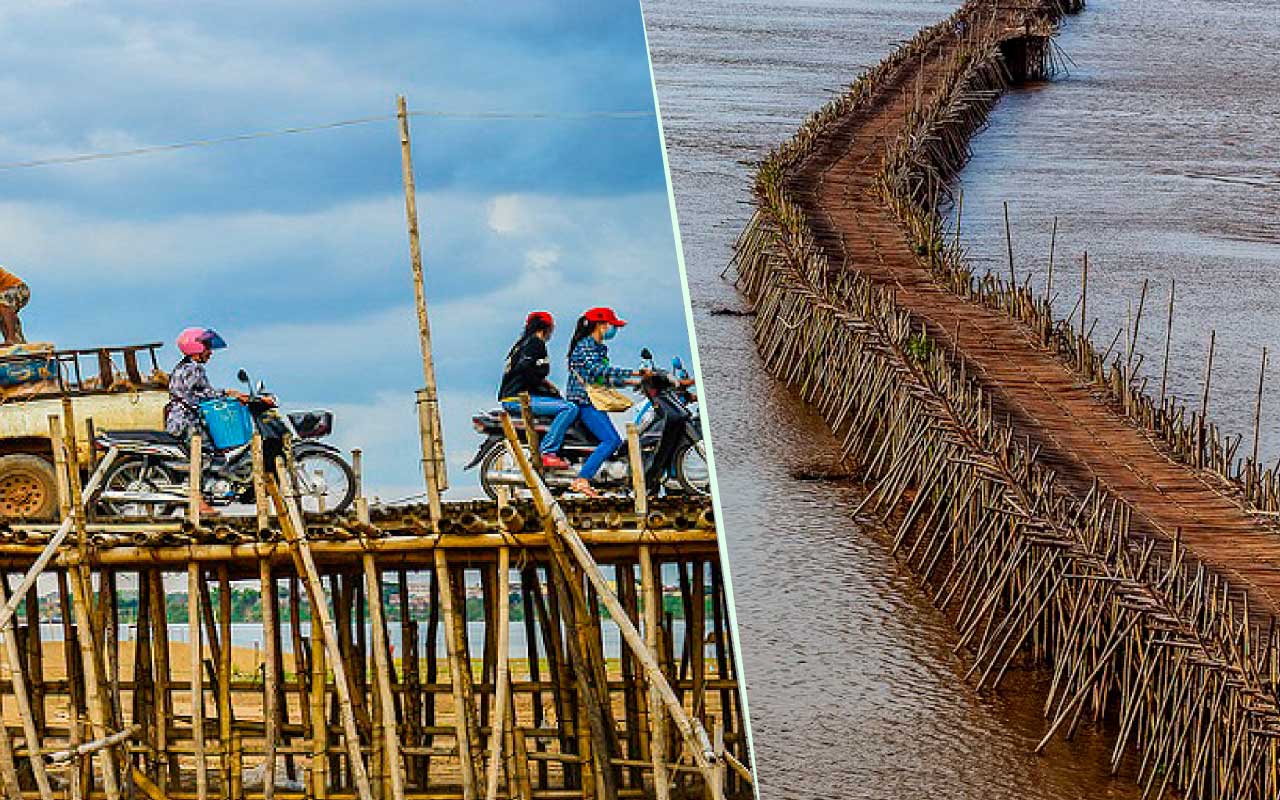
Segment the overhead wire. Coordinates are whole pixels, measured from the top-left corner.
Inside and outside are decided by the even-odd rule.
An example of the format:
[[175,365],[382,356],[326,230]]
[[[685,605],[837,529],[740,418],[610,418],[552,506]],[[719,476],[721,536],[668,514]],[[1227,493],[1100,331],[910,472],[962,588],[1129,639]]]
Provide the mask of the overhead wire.
[[[307,125],[221,136],[200,138],[180,142],[136,147],[122,150],[95,152],[0,163],[0,171],[11,171],[49,166],[77,164],[169,152],[330,130],[396,120],[398,115],[391,113]],[[477,120],[537,120],[650,119],[656,117],[652,110],[628,110],[614,111],[598,110],[576,111],[466,111],[424,110],[407,112],[409,117],[442,119]]]

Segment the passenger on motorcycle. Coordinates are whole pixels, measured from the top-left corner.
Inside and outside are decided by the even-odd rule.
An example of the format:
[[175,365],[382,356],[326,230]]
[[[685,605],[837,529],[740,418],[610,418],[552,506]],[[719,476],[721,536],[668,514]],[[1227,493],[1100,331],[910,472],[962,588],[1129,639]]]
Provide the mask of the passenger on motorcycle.
[[604,462],[609,459],[623,442],[607,413],[594,407],[582,382],[618,386],[628,384],[641,373],[611,366],[608,357],[608,349],[604,342],[614,337],[618,329],[626,325],[611,308],[599,307],[587,310],[578,320],[569,349],[569,375],[566,393],[568,400],[577,406],[579,418],[585,426],[601,442],[582,465],[577,477],[570,486],[570,490],[593,497],[601,496],[591,485],[591,480]]
[[215,330],[202,328],[187,328],[180,333],[177,340],[177,346],[183,357],[170,374],[169,383],[170,400],[165,410],[165,427],[169,434],[185,439],[203,431],[204,422],[199,407],[201,402],[219,397],[230,396],[243,401],[247,399],[244,394],[233,390],[217,390],[211,385],[204,366],[210,359],[214,350],[226,348],[226,343]]
[[538,416],[555,416],[540,443],[542,462],[545,467],[556,469],[566,469],[570,464],[558,454],[567,431],[578,416],[578,406],[563,399],[558,389],[549,379],[550,365],[546,343],[554,333],[554,319],[548,312],[534,311],[527,316],[523,333],[509,351],[497,397],[508,412],[519,416],[521,409],[519,394],[529,392],[531,411]]

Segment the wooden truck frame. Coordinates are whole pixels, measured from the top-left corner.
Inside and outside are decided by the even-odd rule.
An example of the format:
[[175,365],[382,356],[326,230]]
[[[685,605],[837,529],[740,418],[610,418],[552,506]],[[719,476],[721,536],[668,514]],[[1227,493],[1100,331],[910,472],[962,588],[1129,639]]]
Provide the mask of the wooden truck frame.
[[52,458],[49,417],[61,417],[63,396],[71,399],[79,446],[77,457],[84,468],[93,460],[93,433],[102,430],[163,429],[164,407],[168,401],[167,375],[160,369],[156,354],[162,343],[58,351],[34,356],[29,354],[0,357],[0,362],[46,358],[56,361],[56,379],[0,389],[0,519],[51,520],[57,516],[58,492]]

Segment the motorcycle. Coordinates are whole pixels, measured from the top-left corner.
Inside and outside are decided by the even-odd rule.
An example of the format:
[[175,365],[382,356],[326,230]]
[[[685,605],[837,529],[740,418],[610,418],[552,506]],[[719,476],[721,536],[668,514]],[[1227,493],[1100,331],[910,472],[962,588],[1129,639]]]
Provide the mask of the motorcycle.
[[[648,492],[653,496],[661,492],[706,496],[710,493],[710,483],[696,394],[691,379],[678,358],[673,359],[671,372],[656,368],[652,354],[647,348],[641,351],[643,374],[636,387],[645,400],[635,413]],[[516,489],[525,486],[524,478],[514,464],[501,465],[501,460],[507,453],[501,419],[504,409],[500,407],[474,415],[473,426],[485,438],[465,469],[479,468],[480,485],[491,499],[496,499],[500,485]],[[569,464],[568,468],[543,470],[543,480],[553,492],[566,490],[599,441],[581,422],[575,421],[566,434],[560,454]],[[616,492],[629,490],[631,486],[631,466],[626,442],[602,465],[593,482],[598,488]],[[535,416],[534,427],[540,436],[546,435],[552,416]],[[520,414],[511,414],[512,423],[522,436],[525,424]]]
[[[240,369],[237,377],[250,388],[245,402],[255,427],[261,436],[265,463],[269,466],[291,449],[295,484],[300,492],[303,512],[344,512],[354,500],[356,485],[354,472],[339,449],[319,440],[332,433],[333,413],[326,411],[280,413],[277,400],[260,381],[255,387],[246,372]],[[102,513],[118,516],[169,516],[188,502],[190,455],[187,441],[161,430],[101,431],[94,441],[98,450],[118,449],[117,459],[103,479],[96,506]],[[254,502],[252,442],[221,451],[204,443],[201,489],[205,502],[214,507]]]

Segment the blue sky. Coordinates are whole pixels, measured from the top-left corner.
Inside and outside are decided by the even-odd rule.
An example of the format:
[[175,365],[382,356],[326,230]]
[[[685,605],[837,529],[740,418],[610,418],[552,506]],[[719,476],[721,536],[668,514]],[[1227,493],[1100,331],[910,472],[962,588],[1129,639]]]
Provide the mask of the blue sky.
[[[365,448],[369,489],[390,500],[419,488],[413,393],[420,380],[395,122],[390,121],[321,132],[72,165],[0,171],[0,262],[29,281],[34,297],[23,317],[30,337],[69,347],[165,340],[190,323],[216,327],[232,346],[211,365],[215,381],[228,386],[240,365],[261,376],[289,407],[326,406],[338,413],[336,444]],[[653,110],[653,98],[637,0],[598,2],[426,3],[416,0],[196,3],[53,0],[0,9],[0,35],[6,43],[6,70],[0,78],[0,164],[109,151],[391,113],[398,92],[418,111]],[[615,363],[632,362],[643,345],[663,356],[688,354],[689,347],[656,120],[641,119],[495,120],[416,118],[412,121],[429,299],[453,483],[475,484],[457,468],[477,445],[469,415],[492,401],[501,361],[529,309],[546,308],[562,323],[551,349],[563,382],[562,354],[574,316],[591,305],[612,305],[633,323],[612,345]]]

